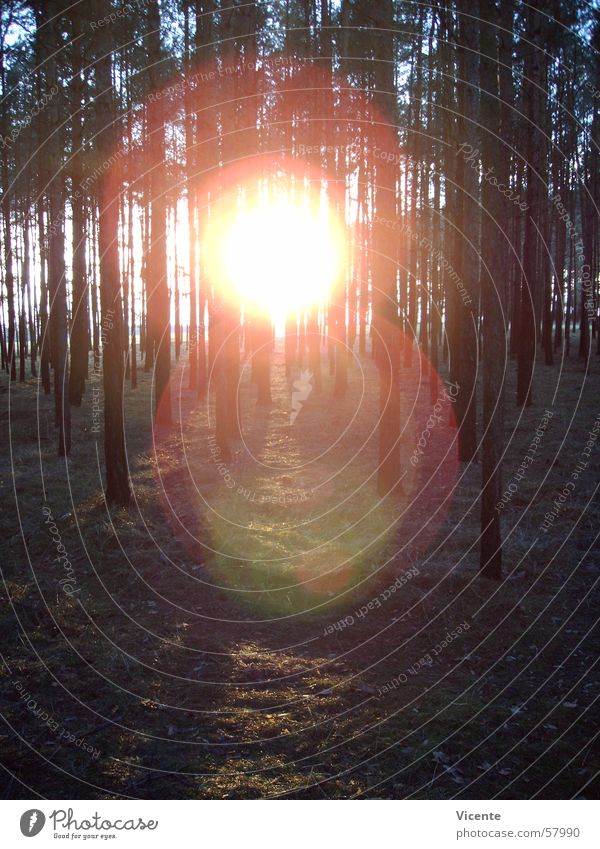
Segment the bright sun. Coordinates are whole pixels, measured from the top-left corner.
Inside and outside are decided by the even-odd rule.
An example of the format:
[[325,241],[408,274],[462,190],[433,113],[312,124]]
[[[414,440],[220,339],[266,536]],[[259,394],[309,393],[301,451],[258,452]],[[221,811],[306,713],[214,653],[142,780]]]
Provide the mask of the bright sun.
[[278,318],[324,301],[328,292],[343,273],[345,253],[345,240],[342,225],[324,198],[299,190],[297,186],[292,190],[282,190],[238,198],[238,203],[210,217],[206,233],[207,269],[212,281],[227,294],[239,298],[247,310],[269,311],[273,317]]

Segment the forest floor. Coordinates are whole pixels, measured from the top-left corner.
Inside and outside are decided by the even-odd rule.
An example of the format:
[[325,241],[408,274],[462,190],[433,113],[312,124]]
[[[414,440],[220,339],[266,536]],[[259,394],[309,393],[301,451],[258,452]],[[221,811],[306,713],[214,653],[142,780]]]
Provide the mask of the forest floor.
[[[103,403],[90,386],[82,408],[73,411],[73,450],[69,462],[56,457],[52,398],[40,395],[37,380],[8,388],[2,375],[4,437],[0,485],[3,544],[1,633],[2,793],[4,798],[349,798],[594,798],[599,792],[600,746],[596,729],[598,686],[598,445],[584,449],[600,413],[600,379],[595,356],[590,371],[574,358],[551,367],[537,366],[533,405],[522,412],[514,406],[514,369],[507,375],[505,485],[517,481],[503,512],[504,580],[499,584],[478,577],[480,465],[457,464],[452,392],[447,377],[431,384],[426,364],[418,356],[402,374],[402,492],[381,502],[376,493],[378,378],[370,358],[353,360],[345,399],[335,399],[324,356],[322,392],[297,371],[287,380],[280,350],[273,359],[273,406],[257,409],[247,364],[241,378],[242,433],[233,462],[223,465],[212,437],[211,410],[188,389],[185,369],[176,367],[172,378],[174,427],[152,434],[150,374],[140,373],[138,390],[125,390],[126,433],[134,500],[130,510],[107,510],[101,493],[102,437],[96,433],[93,405]],[[547,532],[543,520],[569,481],[573,482]],[[515,478],[537,430],[541,435],[522,479]],[[427,429],[427,448],[419,455],[416,446]],[[426,428],[436,404],[443,414]]]

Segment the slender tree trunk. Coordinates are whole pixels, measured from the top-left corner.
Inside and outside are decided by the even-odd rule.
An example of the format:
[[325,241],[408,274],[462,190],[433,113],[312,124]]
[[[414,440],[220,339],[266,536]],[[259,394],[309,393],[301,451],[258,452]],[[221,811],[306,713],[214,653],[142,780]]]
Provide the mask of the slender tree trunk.
[[[195,136],[195,120],[190,83],[186,83],[184,91],[185,123],[185,149],[187,206],[189,257],[189,342],[188,349],[189,371],[189,389],[197,389],[198,381],[198,352],[197,348],[198,326],[197,282],[196,269],[196,224],[195,220],[196,210],[196,158],[194,146]],[[189,26],[190,20],[190,1],[184,2],[184,66],[186,79],[191,78],[191,43]]]
[[[150,254],[147,272],[149,281],[148,316],[152,331],[155,352],[154,395],[155,421],[159,426],[171,425],[170,361],[171,337],[170,310],[167,268],[167,206],[166,202],[164,106],[162,98],[158,98],[149,104],[148,119],[148,145],[152,169],[151,174],[151,227]],[[152,91],[157,90],[160,84],[159,68],[162,56],[160,29],[160,13],[158,0],[148,0],[147,10],[149,63],[149,73]]]
[[270,379],[270,351],[272,343],[272,329],[270,316],[267,313],[253,316],[253,355],[252,353],[254,380],[257,386],[257,405],[262,406],[268,406],[272,403]]
[[[411,175],[410,184],[410,212],[409,225],[411,234],[417,234],[417,216],[420,148],[422,81],[422,33],[424,14],[422,6],[419,14],[418,31],[416,46],[416,51],[413,62],[413,74],[415,82],[411,89],[414,93],[411,104],[412,118],[409,123],[411,127],[409,142],[410,159],[408,169]],[[408,254],[409,259],[408,270],[408,326],[404,348],[404,366],[410,368],[412,363],[414,343],[417,338],[418,302],[417,293],[417,279],[418,245],[417,241],[412,235],[409,241]]]
[[[51,349],[48,318],[48,296],[47,273],[47,252],[45,238],[44,205],[41,196],[37,203],[37,219],[39,246],[40,280],[40,366],[43,389],[46,395],[51,394],[50,359]],[[40,186],[44,184],[43,174],[39,177]]]
[[[37,346],[38,342],[37,325],[37,301],[35,281],[32,280],[30,275],[29,283],[27,288],[28,304],[28,322],[30,346],[29,350],[30,356],[30,369],[32,377],[37,377]],[[34,231],[31,227],[31,222],[29,218],[31,206],[29,207],[25,224],[26,227],[30,227],[30,238],[33,238],[34,257],[35,259],[35,240]]]
[[136,327],[135,298],[135,268],[133,238],[133,217],[134,211],[133,194],[130,182],[128,193],[128,233],[129,255],[129,267],[128,271],[130,284],[130,363],[130,373],[131,389],[137,388],[137,350]]
[[[25,305],[26,295],[30,287],[29,271],[30,259],[29,227],[28,223],[27,211],[22,220],[22,227],[23,249],[21,269],[21,299],[20,310],[19,343],[19,355],[20,359],[19,378],[20,382],[25,382],[25,368],[27,352],[27,333],[26,310]],[[28,206],[29,201],[26,196],[24,205]],[[33,346],[33,339],[31,343]]]
[[[104,441],[106,472],[106,501],[121,506],[127,506],[131,497],[125,442],[123,407],[124,369],[122,308],[118,244],[119,216],[119,162],[104,170],[98,180],[100,279],[100,295],[101,299],[104,408]],[[97,92],[95,103],[97,126],[96,142],[99,155],[104,163],[109,162],[117,147],[115,128],[115,106],[111,75],[111,56],[116,50],[116,44],[111,35],[115,30],[107,26],[101,31],[105,37],[98,38],[98,52],[95,65]],[[97,0],[95,9],[100,19],[110,14],[111,6],[109,0]]]
[[91,272],[88,277],[91,278],[91,288],[92,302],[91,306],[92,326],[92,343],[94,363],[99,363],[100,359],[100,313],[99,296],[98,273],[98,238],[97,213],[95,205],[92,205],[90,219],[90,229],[92,239],[91,254]]
[[476,414],[477,343],[478,333],[479,287],[479,265],[477,251],[479,242],[478,177],[470,156],[478,157],[477,151],[478,139],[477,130],[479,105],[476,85],[470,84],[478,78],[478,24],[468,0],[459,0],[459,46],[458,63],[460,80],[459,93],[460,133],[466,147],[455,155],[461,160],[461,179],[457,180],[460,197],[460,225],[455,232],[455,238],[460,241],[457,251],[459,259],[457,271],[470,298],[469,304],[463,300],[456,286],[452,285],[450,297],[454,303],[455,326],[454,349],[451,353],[454,362],[453,371],[459,390],[456,398],[455,411],[459,428],[459,456],[461,461],[468,462],[476,458],[477,443]]
[[[400,392],[399,388],[400,328],[396,290],[395,246],[392,231],[381,223],[396,219],[396,176],[392,156],[389,162],[382,158],[377,160],[375,194],[376,223],[374,229],[374,275],[373,314],[376,343],[376,361],[379,373],[380,387],[379,461],[377,480],[378,491],[381,497],[397,492],[401,475],[400,452]],[[392,0],[382,0],[377,7],[377,26],[381,28],[377,36],[376,86],[379,111],[385,118],[390,127],[395,127],[395,114],[396,92],[393,65],[394,49]]]
[[542,183],[545,171],[545,152],[541,128],[543,128],[543,85],[545,77],[542,14],[544,5],[543,0],[531,0],[526,13],[526,27],[528,43],[528,50],[526,55],[524,83],[526,112],[530,122],[527,138],[527,207],[523,253],[523,278],[521,288],[517,385],[517,406],[528,406],[532,403],[534,362],[537,336],[536,305],[538,294],[538,249],[539,237],[536,225],[541,221],[542,201]]
[[[6,337],[7,363],[11,381],[16,380],[16,353],[15,349],[16,339],[15,288],[14,277],[11,218],[11,194],[9,184],[9,164],[8,155],[2,155],[2,202],[1,200],[4,232],[5,283],[7,295],[8,325]],[[2,138],[7,137],[10,129],[8,107],[9,102],[4,65],[4,44],[0,44],[0,79],[2,88],[1,128]]]
[[181,306],[180,298],[181,296],[179,281],[179,270],[177,240],[178,226],[177,205],[176,200],[173,209],[173,230],[175,237],[173,241],[174,251],[173,263],[174,267],[174,310],[175,332],[175,357],[177,361],[179,360],[182,341]]
[[[482,185],[481,284],[481,301],[483,325],[483,351],[482,355],[483,389],[482,481],[481,514],[480,570],[483,576],[496,580],[502,580],[502,560],[500,514],[496,506],[500,500],[502,491],[502,473],[501,464],[504,446],[503,404],[504,358],[505,339],[503,331],[503,306],[505,298],[505,257],[510,247],[506,236],[508,220],[505,197],[490,182],[484,180]],[[484,173],[490,166],[498,169],[498,180],[508,185],[509,159],[500,141],[510,131],[500,123],[499,93],[498,35],[495,21],[496,7],[494,0],[479,0],[480,44],[481,124],[483,129],[481,141],[482,166]]]
[[71,161],[73,226],[72,272],[72,316],[70,340],[71,344],[71,368],[69,386],[69,402],[75,406],[80,406],[85,389],[85,384],[88,374],[89,334],[89,316],[88,289],[86,273],[86,258],[85,201],[82,188],[83,178],[83,116],[81,111],[83,96],[83,64],[82,33],[80,10],[73,10],[72,15],[72,25],[73,37],[71,44],[74,74],[71,84],[71,106],[72,148]]
[[63,148],[60,129],[61,124],[58,101],[60,88],[58,76],[56,51],[61,43],[60,4],[52,0],[40,5],[41,13],[39,20],[38,36],[43,42],[46,55],[46,83],[48,94],[46,113],[49,135],[45,145],[48,181],[48,285],[50,305],[49,320],[54,381],[56,422],[58,427],[58,456],[69,456],[71,445],[71,425],[68,398],[69,372],[67,299],[65,257]]
[[[318,307],[314,305],[308,310],[307,321],[307,331],[306,336],[308,351],[308,367],[313,377],[314,390],[316,394],[320,393],[322,389],[321,349],[321,342],[318,319]],[[294,332],[293,342],[297,342],[297,337]],[[294,331],[295,329],[295,319],[294,321]]]
[[130,305],[130,383],[132,389],[137,388],[137,342],[136,338],[135,287],[135,261],[134,238],[134,197],[133,193],[134,169],[133,123],[131,89],[131,84],[128,77],[127,84],[127,105],[128,109],[127,120],[128,168],[129,178],[127,192],[127,229],[128,261],[127,276],[129,281]]
[[[285,362],[285,367],[286,377],[290,376],[293,368],[296,364],[297,340],[298,331],[297,328],[297,317],[294,313],[287,316],[285,324],[285,340],[284,344]],[[318,325],[317,323],[316,331],[318,336]],[[320,346],[320,339],[318,345]]]

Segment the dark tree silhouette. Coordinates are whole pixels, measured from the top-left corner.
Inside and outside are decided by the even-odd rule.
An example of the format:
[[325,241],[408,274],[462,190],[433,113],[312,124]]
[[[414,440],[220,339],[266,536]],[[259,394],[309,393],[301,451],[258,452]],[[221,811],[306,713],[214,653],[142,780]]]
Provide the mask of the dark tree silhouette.
[[[115,130],[116,112],[114,101],[111,70],[111,58],[115,45],[110,36],[111,31],[106,27],[104,37],[98,39],[98,51],[95,63],[96,89],[95,105],[97,125],[96,141],[98,154],[103,171],[98,182],[98,233],[100,277],[102,355],[104,402],[104,442],[106,473],[106,500],[125,507],[131,498],[124,432],[123,403],[124,368],[121,291],[118,246],[119,206],[119,176],[118,159],[112,164],[117,151],[117,139]],[[96,9],[99,19],[110,13],[110,4],[105,0],[96,0]]]

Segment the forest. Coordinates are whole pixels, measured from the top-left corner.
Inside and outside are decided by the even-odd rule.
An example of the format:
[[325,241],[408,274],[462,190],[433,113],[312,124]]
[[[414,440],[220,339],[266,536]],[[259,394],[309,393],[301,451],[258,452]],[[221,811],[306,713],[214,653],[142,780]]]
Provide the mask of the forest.
[[0,337],[2,585],[0,676],[2,799],[382,799],[591,799],[600,791],[598,636],[600,365],[600,6],[596,0],[256,0],[0,0]]

